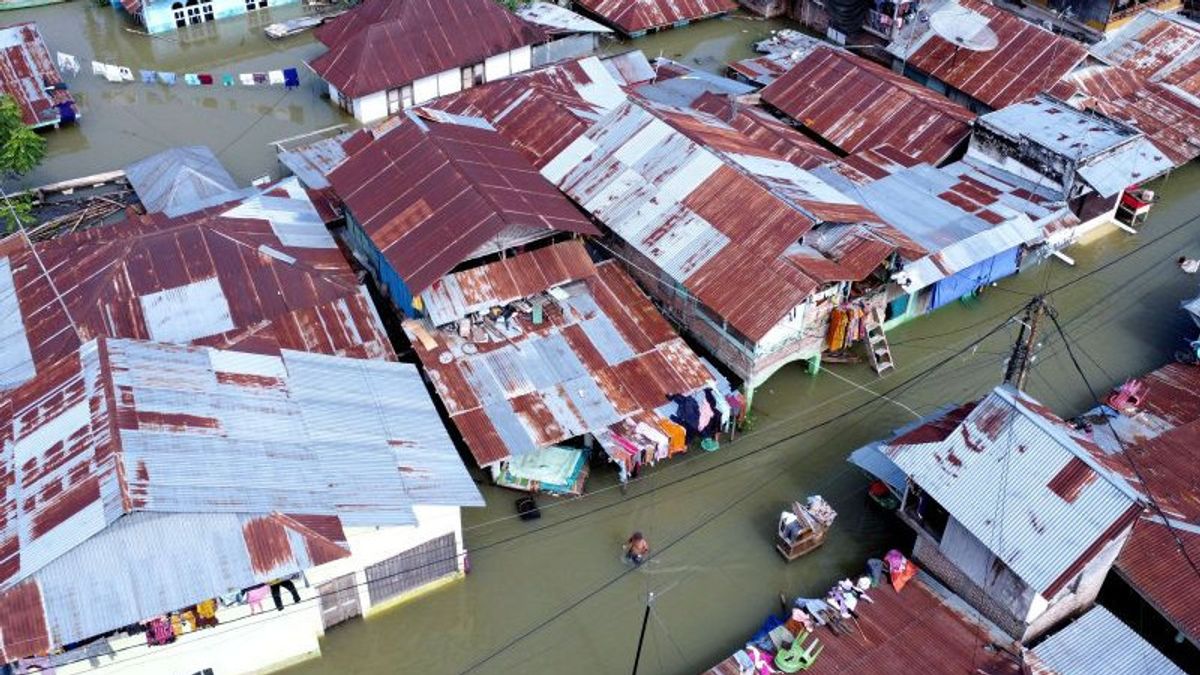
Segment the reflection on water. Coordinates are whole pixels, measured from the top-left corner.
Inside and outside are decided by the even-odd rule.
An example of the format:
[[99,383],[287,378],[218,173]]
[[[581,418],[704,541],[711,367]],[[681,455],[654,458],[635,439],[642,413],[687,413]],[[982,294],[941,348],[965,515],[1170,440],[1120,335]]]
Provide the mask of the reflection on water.
[[607,53],[616,53],[632,49],[641,49],[650,60],[661,56],[712,72],[723,74],[729,62],[754,56],[753,44],[770,36],[771,32],[784,28],[796,28],[791,22],[779,19],[763,20],[744,13],[737,13],[728,17],[701,22],[682,29],[671,29],[633,40],[612,40],[603,47]]
[[[316,79],[302,64],[323,50],[308,33],[281,41],[267,40],[261,27],[304,12],[297,4],[189,27],[179,32],[154,37],[140,33],[140,27],[125,14],[95,2],[74,2],[3,13],[4,22],[36,20],[50,50],[76,54],[83,69],[77,77],[68,80],[82,115],[79,125],[45,132],[49,152],[45,163],[21,183],[30,186],[115,169],[170,146],[200,144],[210,146],[240,183],[276,168],[270,141],[353,120],[320,97]],[[294,66],[301,70],[301,87],[288,93],[278,86],[246,87],[186,87],[181,81],[173,87],[137,83],[111,84],[91,74],[91,60],[128,66],[135,71],[212,72],[219,83],[221,74],[275,70]]]

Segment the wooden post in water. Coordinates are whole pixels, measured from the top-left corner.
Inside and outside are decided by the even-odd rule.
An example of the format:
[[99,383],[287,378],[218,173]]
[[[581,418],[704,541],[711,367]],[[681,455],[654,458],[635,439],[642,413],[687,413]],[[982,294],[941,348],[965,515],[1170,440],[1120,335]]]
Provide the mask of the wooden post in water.
[[637,675],[646,631],[654,596],[654,592],[649,592],[647,596],[646,604],[640,631],[639,638],[635,655],[635,661],[633,665],[633,675]]

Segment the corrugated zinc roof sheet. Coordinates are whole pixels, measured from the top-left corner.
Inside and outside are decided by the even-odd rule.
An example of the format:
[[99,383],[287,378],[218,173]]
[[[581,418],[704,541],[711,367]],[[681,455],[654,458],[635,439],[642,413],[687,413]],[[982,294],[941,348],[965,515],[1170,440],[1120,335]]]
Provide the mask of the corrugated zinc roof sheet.
[[715,94],[706,94],[692,103],[695,109],[713,116],[737,130],[752,144],[768,151],[772,154],[803,169],[811,170],[835,160],[835,155],[793,127],[773,116],[760,107],[738,104],[734,98]]
[[[0,398],[0,434],[5,440],[0,471],[4,510],[0,519],[0,605],[7,606],[31,594],[44,605],[44,615],[25,615],[30,625],[45,624],[40,636],[53,644],[72,643],[232,589],[241,588],[346,555],[344,539],[311,529],[316,521],[335,519],[333,526],[414,524],[412,504],[478,505],[482,504],[413,366],[286,351],[268,355],[102,338],[47,366],[37,379]],[[14,658],[33,653],[15,642],[19,632],[0,634],[5,655]],[[122,579],[137,581],[133,587],[121,590]]]
[[848,154],[888,144],[915,158],[935,164],[944,160],[968,137],[973,114],[935,93],[866,59],[827,47],[820,47],[801,59],[793,68],[762,91],[762,100]]
[[330,175],[330,181],[357,222],[413,293],[420,293],[447,272],[467,260],[561,232],[597,234],[595,227],[555,187],[548,182],[497,132],[468,123],[421,121],[415,116],[400,123],[351,156]]
[[309,63],[311,68],[340,92],[353,98],[406,85],[426,76],[452,69],[484,62],[488,57],[546,41],[548,37],[543,29],[513,14],[493,0],[370,0],[319,28],[313,34],[329,49]]
[[[1031,587],[1050,597],[1067,581],[1066,577],[1101,546],[1129,526],[1140,509],[1137,493],[1094,459],[1083,438],[1034,400],[1003,385],[981,401],[943,440],[906,443],[904,437],[886,443],[882,449],[911,479],[946,509],[948,513]],[[1052,485],[1069,466],[1078,467],[1079,479],[1070,491],[1054,490]]]
[[1035,675],[1185,675],[1182,670],[1128,626],[1102,606],[1096,606],[1037,645],[1031,652],[1031,671]]
[[62,78],[35,22],[27,22],[0,27],[0,89],[15,102],[26,125],[34,126],[58,122],[62,116],[61,106],[74,110],[74,101]]
[[189,146],[168,149],[127,166],[124,170],[127,178],[146,210],[152,213],[170,211],[171,215],[185,215],[212,204],[212,200],[238,190],[238,185],[207,146]]
[[[410,323],[405,327],[433,385],[479,465],[488,465],[603,428],[666,402],[668,395],[689,393],[713,384],[711,375],[626,274],[612,261],[593,266],[581,242],[567,241],[443,277],[423,295],[430,320],[423,329],[435,342],[429,348]],[[486,320],[473,327],[470,339],[459,335],[459,321],[519,300],[541,305],[541,323],[534,323],[532,313],[515,312],[507,321]]]
[[653,29],[657,29],[721,14],[736,10],[738,6],[734,0],[577,0],[577,4],[627,34],[631,34]]
[[549,32],[566,34],[577,33],[612,33],[612,30],[575,12],[551,2],[537,1],[518,7],[514,12],[520,17],[530,22],[538,25]]
[[1171,530],[1159,520],[1145,516],[1136,523],[1133,534],[1116,561],[1116,569],[1135,591],[1195,645],[1200,645],[1200,593],[1192,577],[1185,573],[1190,564],[1181,551],[1175,537],[1180,537],[1192,560],[1200,560],[1200,527],[1177,522]]
[[927,11],[960,21],[968,16],[987,26],[998,40],[998,47],[988,50],[975,50],[959,46],[937,34],[929,21],[909,22],[908,29],[888,46],[889,52],[905,61],[905,65],[932,76],[994,109],[998,109],[1029,98],[1049,89],[1061,78],[1073,70],[1088,54],[1083,44],[1059,35],[983,0],[945,0],[930,6]]
[[[304,191],[291,179],[245,201],[178,218],[156,214],[32,244],[19,234],[0,242],[0,260],[7,260],[28,348],[37,367],[69,353],[82,342],[98,336],[194,341],[218,346],[268,352],[286,348],[366,358],[388,358],[394,353],[374,307],[329,233],[325,231]],[[20,362],[25,348],[18,340],[0,342],[1,362]],[[204,304],[189,301],[202,296]]]
[[[591,127],[602,115],[627,99],[621,87],[629,82],[614,77],[607,65],[612,60],[588,57],[557,64],[472,88],[460,93],[431,102],[429,106],[445,111],[484,118],[538,169]],[[633,51],[626,58],[638,61],[649,71],[650,67],[641,51]]]

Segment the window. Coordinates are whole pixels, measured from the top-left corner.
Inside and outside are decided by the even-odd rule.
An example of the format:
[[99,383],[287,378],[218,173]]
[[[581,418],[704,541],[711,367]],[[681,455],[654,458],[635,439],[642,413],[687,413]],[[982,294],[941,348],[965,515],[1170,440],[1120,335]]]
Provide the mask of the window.
[[260,9],[264,9],[268,7],[268,0],[245,0],[245,5],[248,12]]
[[468,67],[464,67],[461,72],[462,74],[462,89],[468,89],[474,86],[479,85],[484,83],[484,64],[478,64]]
[[408,85],[397,89],[388,90],[387,95],[387,107],[389,115],[393,115],[413,106],[413,99],[412,86]]

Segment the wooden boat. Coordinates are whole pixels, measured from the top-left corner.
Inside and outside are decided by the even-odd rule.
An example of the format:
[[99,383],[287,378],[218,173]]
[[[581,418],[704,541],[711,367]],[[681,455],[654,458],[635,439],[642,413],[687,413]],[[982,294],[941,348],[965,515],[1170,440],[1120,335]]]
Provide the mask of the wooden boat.
[[785,511],[780,514],[777,530],[776,550],[789,562],[803,556],[822,545],[836,515],[832,508],[818,494],[808,498],[807,503],[793,502],[790,511]]

